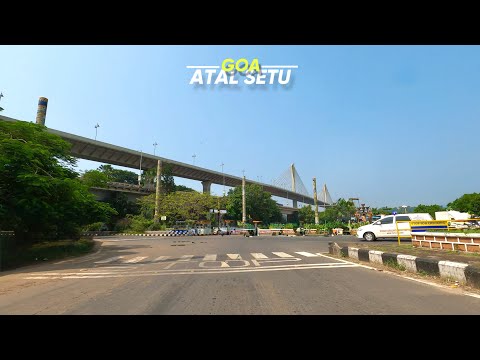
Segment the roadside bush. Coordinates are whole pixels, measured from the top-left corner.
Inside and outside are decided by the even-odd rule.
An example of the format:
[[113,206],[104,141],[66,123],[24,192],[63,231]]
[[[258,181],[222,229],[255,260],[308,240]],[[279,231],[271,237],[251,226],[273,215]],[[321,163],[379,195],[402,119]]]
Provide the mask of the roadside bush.
[[155,223],[154,221],[148,228],[148,230],[153,231],[165,230],[166,229],[166,225],[159,223]]
[[129,218],[122,218],[124,219],[119,219],[115,224],[113,228],[114,230],[115,231],[120,232],[124,232],[128,229],[132,222],[133,221]]
[[96,222],[85,226],[83,229],[85,231],[101,231],[104,227],[104,223],[102,222]]
[[131,222],[126,230],[127,232],[142,233],[146,230],[153,224],[153,220],[145,219],[143,216],[137,215],[133,216],[127,216],[131,221]]

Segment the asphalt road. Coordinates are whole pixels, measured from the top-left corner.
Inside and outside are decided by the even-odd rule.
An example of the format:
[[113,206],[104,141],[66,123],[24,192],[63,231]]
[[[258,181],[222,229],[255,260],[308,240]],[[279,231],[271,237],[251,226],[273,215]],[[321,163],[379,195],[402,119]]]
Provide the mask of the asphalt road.
[[[333,237],[272,237],[210,236],[206,237],[119,237],[101,238],[102,246],[95,252],[87,256],[53,263],[46,263],[2,273],[0,277],[0,314],[480,314],[480,299],[466,294],[460,289],[441,288],[370,269],[348,261],[332,258],[328,254],[328,243]],[[354,241],[352,237],[343,236],[337,240]]]

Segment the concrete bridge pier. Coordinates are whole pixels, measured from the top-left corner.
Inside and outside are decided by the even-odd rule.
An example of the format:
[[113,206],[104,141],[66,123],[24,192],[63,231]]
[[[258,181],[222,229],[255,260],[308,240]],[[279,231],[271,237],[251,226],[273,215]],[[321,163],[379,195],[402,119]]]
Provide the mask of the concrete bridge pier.
[[211,186],[212,182],[210,181],[202,181],[201,184],[202,182],[203,189],[203,193],[205,193],[210,194],[211,190]]
[[297,200],[292,200],[293,204],[292,207],[294,208],[298,208]]

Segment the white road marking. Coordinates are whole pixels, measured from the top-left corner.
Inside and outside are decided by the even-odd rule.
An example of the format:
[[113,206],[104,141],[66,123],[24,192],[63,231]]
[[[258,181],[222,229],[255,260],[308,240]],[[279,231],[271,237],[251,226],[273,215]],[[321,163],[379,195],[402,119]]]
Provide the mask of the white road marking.
[[148,257],[134,257],[134,258],[124,261],[124,263],[137,263],[147,258]]
[[161,256],[157,257],[157,258],[152,261],[154,262],[161,261],[165,260],[169,258],[169,256]]
[[251,253],[252,256],[256,259],[268,259],[268,257],[262,253]]
[[[228,268],[230,267],[226,262],[222,261],[206,261],[210,264],[206,265],[206,262],[200,262],[199,265],[200,268],[205,268],[216,269],[220,267],[220,268]],[[220,266],[216,266],[216,264],[220,264]],[[215,265],[215,266],[213,265],[214,263]]]
[[101,261],[94,262],[97,264],[103,264],[113,262],[121,259],[125,256],[114,256],[116,257],[112,257]]
[[241,258],[240,254],[226,254],[230,259],[235,260],[242,260],[242,256]]
[[194,256],[195,255],[184,255],[177,261],[187,261],[191,260]]
[[217,254],[208,254],[204,256],[203,261],[216,261],[217,257]]
[[25,279],[78,279],[124,277],[145,276],[167,275],[190,274],[188,275],[197,274],[236,273],[244,272],[267,271],[293,270],[312,269],[344,268],[349,267],[359,267],[359,264],[347,264],[332,263],[328,264],[307,264],[271,266],[258,268],[223,268],[203,270],[178,270],[160,271],[145,271],[134,273],[130,272],[126,272],[122,274],[117,272],[115,273],[67,273],[63,274],[59,273],[51,273],[52,276],[47,277],[43,276],[31,276],[23,278]]
[[292,258],[295,257],[291,255],[284,252],[272,252],[273,254],[282,258]]
[[297,254],[307,257],[317,257],[318,255],[307,252],[294,252]]

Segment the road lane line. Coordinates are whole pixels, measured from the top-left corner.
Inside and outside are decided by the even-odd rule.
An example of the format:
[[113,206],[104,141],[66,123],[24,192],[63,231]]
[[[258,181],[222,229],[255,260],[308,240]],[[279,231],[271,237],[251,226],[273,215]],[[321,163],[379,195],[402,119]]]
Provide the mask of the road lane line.
[[284,252],[271,252],[275,255],[282,258],[292,258],[295,257],[291,255]]
[[194,256],[195,255],[184,255],[177,261],[184,261],[186,262],[191,260]]
[[216,261],[217,257],[217,254],[208,254],[204,256],[203,261]]
[[137,263],[147,258],[148,257],[134,257],[134,258],[124,261],[124,263]]
[[268,257],[262,253],[251,253],[252,256],[256,259],[268,259]]
[[95,264],[103,264],[113,262],[121,259],[125,257],[123,256],[117,256],[113,257],[100,261],[95,262]]
[[294,252],[297,254],[307,257],[317,257],[318,255],[307,252]]
[[327,269],[346,268],[359,267],[358,264],[351,265],[349,264],[336,264],[333,266],[325,266],[322,264],[301,264],[303,265],[284,267],[278,266],[255,268],[227,268],[209,269],[205,271],[198,270],[194,271],[192,270],[177,270],[148,272],[127,272],[123,274],[117,273],[97,273],[61,274],[63,275],[57,274],[51,277],[39,276],[32,276],[26,277],[23,279],[84,279],[122,277],[147,276],[190,274],[188,275],[196,274],[209,274],[238,273],[245,272],[268,271],[300,270],[311,269]]
[[157,257],[157,258],[153,260],[153,262],[162,261],[163,261],[169,258],[169,256],[161,256]]
[[226,254],[230,259],[235,260],[243,260],[241,256],[239,255],[241,254]]

